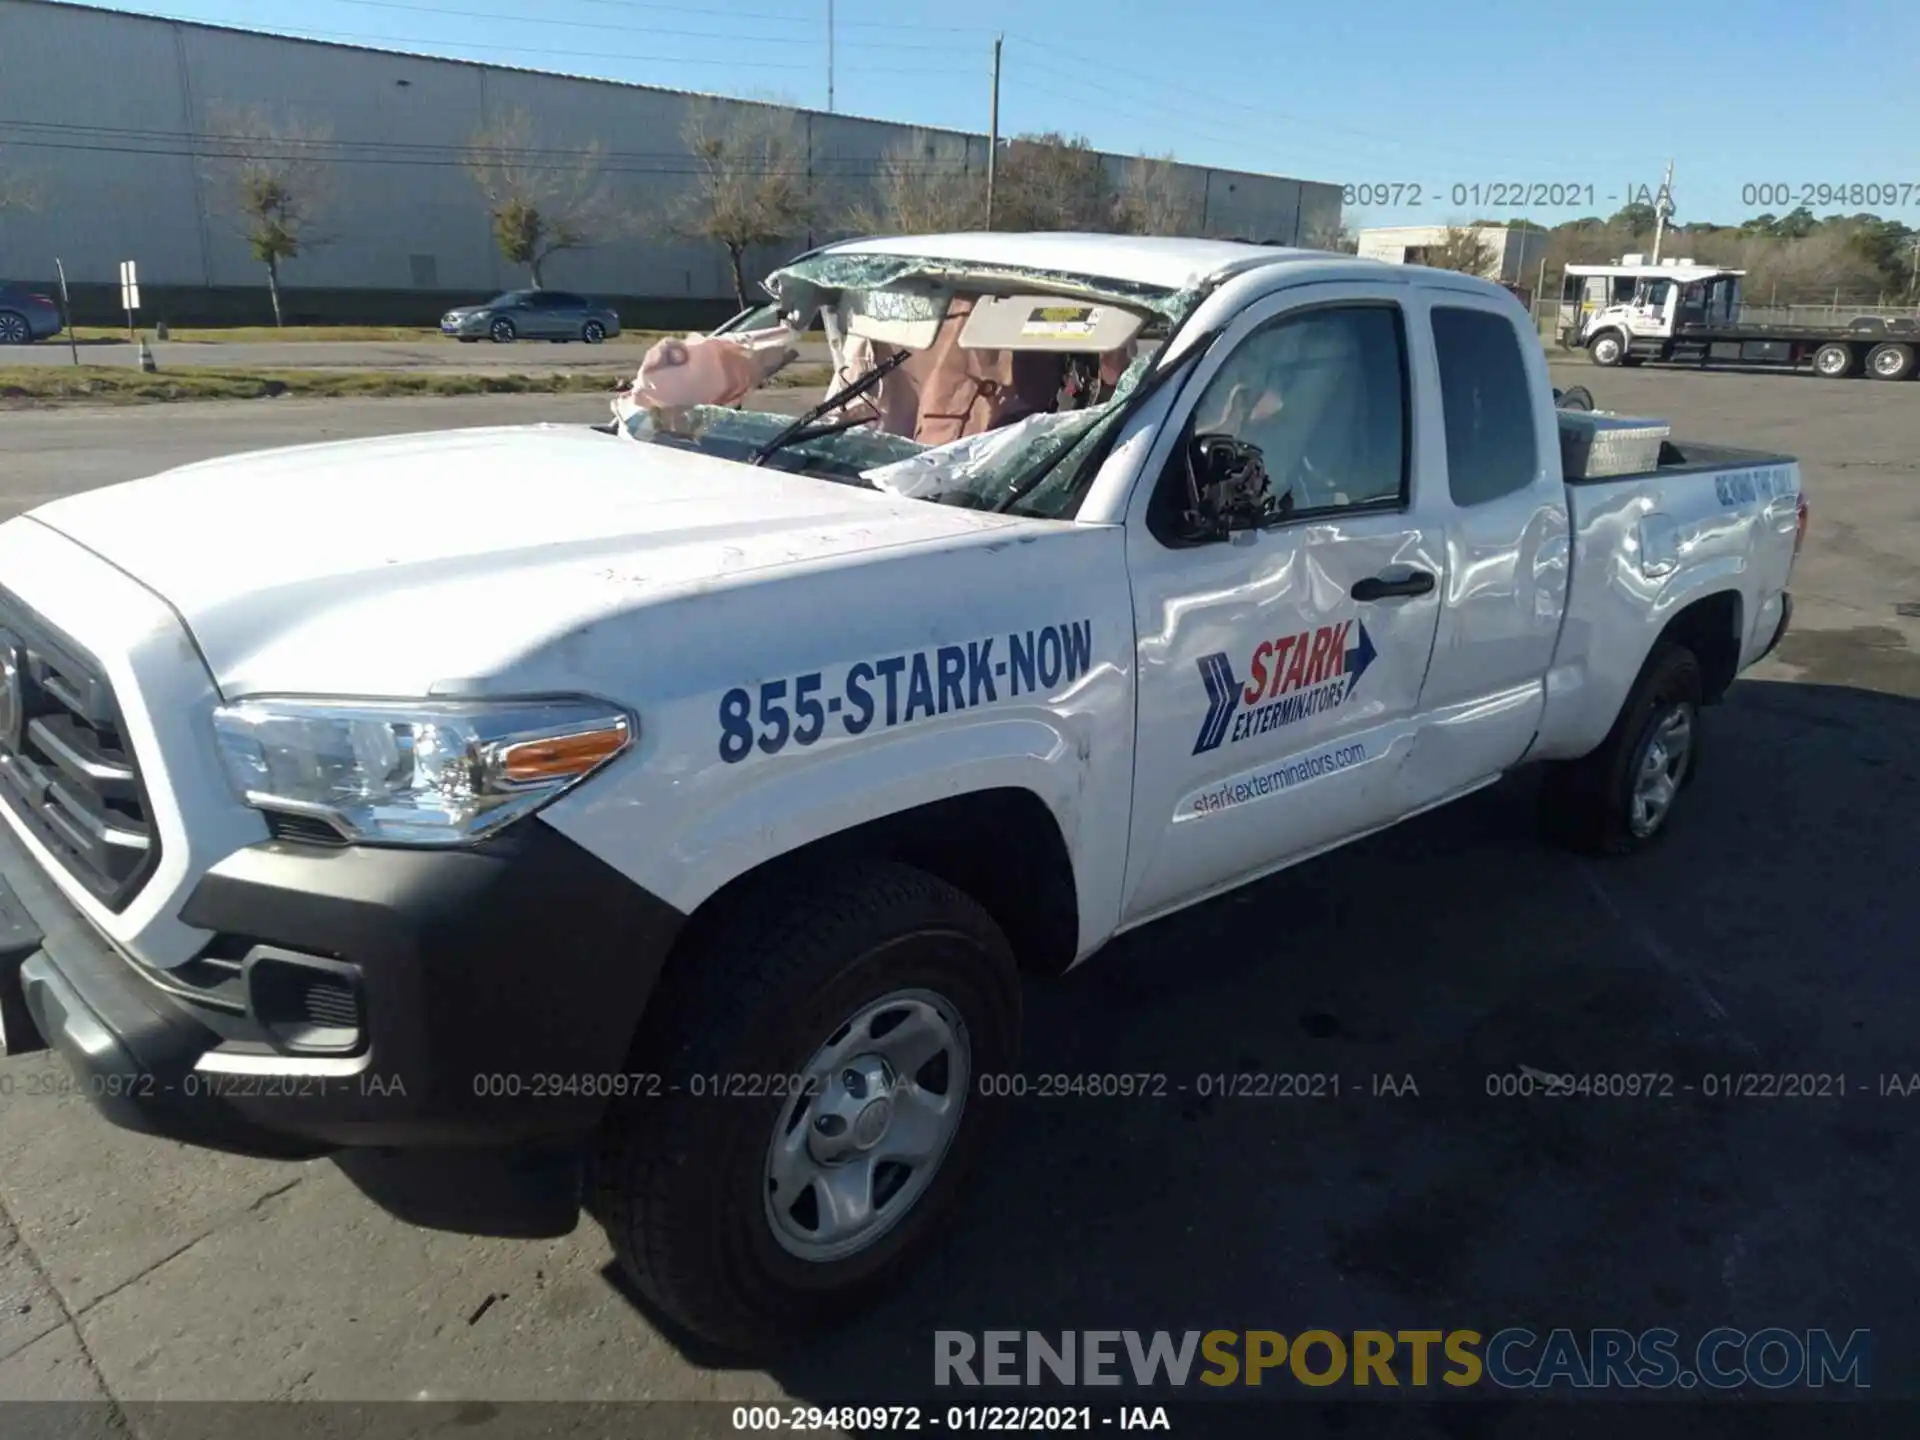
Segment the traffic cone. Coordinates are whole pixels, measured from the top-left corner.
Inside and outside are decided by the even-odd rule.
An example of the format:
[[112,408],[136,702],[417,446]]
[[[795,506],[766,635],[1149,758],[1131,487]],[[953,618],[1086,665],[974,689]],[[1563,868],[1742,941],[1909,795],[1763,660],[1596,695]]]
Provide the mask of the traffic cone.
[[139,339],[138,358],[139,368],[144,373],[155,373],[157,369],[156,361],[145,337]]

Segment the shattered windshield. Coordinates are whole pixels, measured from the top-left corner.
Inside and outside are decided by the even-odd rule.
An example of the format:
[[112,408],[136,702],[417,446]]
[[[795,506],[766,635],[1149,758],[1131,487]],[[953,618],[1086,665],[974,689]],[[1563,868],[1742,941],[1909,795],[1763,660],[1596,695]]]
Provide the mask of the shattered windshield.
[[[1100,448],[1170,333],[1200,295],[1034,269],[968,267],[902,256],[828,254],[799,260],[767,282],[774,304],[739,316],[714,334],[658,343],[649,351],[631,390],[615,403],[618,429],[630,438],[943,504],[1069,519],[1079,506],[1082,462]],[[796,397],[819,401],[776,413],[742,407],[777,374],[818,343],[812,334],[825,334],[828,364],[823,391],[795,386]]]

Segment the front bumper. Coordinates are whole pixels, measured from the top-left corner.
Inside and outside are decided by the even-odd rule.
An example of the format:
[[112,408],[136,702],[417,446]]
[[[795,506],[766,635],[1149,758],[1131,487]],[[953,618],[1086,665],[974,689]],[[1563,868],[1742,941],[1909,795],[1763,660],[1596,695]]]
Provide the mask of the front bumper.
[[124,1127],[230,1152],[301,1158],[350,1147],[527,1147],[574,1141],[593,1127],[623,1084],[629,1045],[664,958],[684,917],[536,819],[469,851],[418,851],[268,842],[235,851],[198,881],[180,912],[187,923],[215,933],[207,952],[292,954],[349,977],[360,1007],[353,1043],[316,1055],[263,1019],[256,981],[225,987],[221,1009],[172,973],[148,969],[125,956],[74,908],[5,827],[0,827],[0,872],[38,932],[0,956],[0,987],[15,986],[42,1037],[66,1059],[80,1088],[109,1119]]

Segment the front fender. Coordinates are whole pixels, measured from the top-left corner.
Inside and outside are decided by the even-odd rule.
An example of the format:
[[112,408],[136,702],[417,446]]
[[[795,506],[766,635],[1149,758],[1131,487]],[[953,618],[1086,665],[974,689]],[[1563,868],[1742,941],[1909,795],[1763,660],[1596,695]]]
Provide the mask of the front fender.
[[[1117,924],[1119,898],[1115,878],[1124,873],[1129,775],[1095,757],[1131,757],[1131,737],[1105,733],[1126,710],[1124,675],[1112,670],[1081,685],[1087,692],[1072,710],[973,720],[918,732],[892,732],[863,743],[838,746],[784,764],[770,763],[711,802],[672,810],[644,801],[634,788],[644,771],[638,766],[625,785],[579,792],[579,803],[562,802],[542,817],[684,914],[690,913],[730,882],[761,865],[862,825],[941,800],[992,790],[1019,789],[1035,794],[1054,818],[1072,862],[1080,908],[1080,950],[1091,948]],[[635,824],[643,805],[660,824]]]

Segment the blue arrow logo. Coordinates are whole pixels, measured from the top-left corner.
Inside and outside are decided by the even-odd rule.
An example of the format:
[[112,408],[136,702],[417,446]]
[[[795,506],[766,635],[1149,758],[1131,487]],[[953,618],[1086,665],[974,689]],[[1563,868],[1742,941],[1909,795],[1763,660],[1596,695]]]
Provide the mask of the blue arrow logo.
[[1228,655],[1223,651],[1199,658],[1196,662],[1209,697],[1209,707],[1192,753],[1198,755],[1216,748],[1225,740],[1229,723],[1238,705],[1241,694],[1241,686],[1234,676]]
[[1345,667],[1349,681],[1342,703],[1351,696],[1361,677],[1377,657],[1378,652],[1363,622],[1355,621],[1358,639],[1346,652]]

